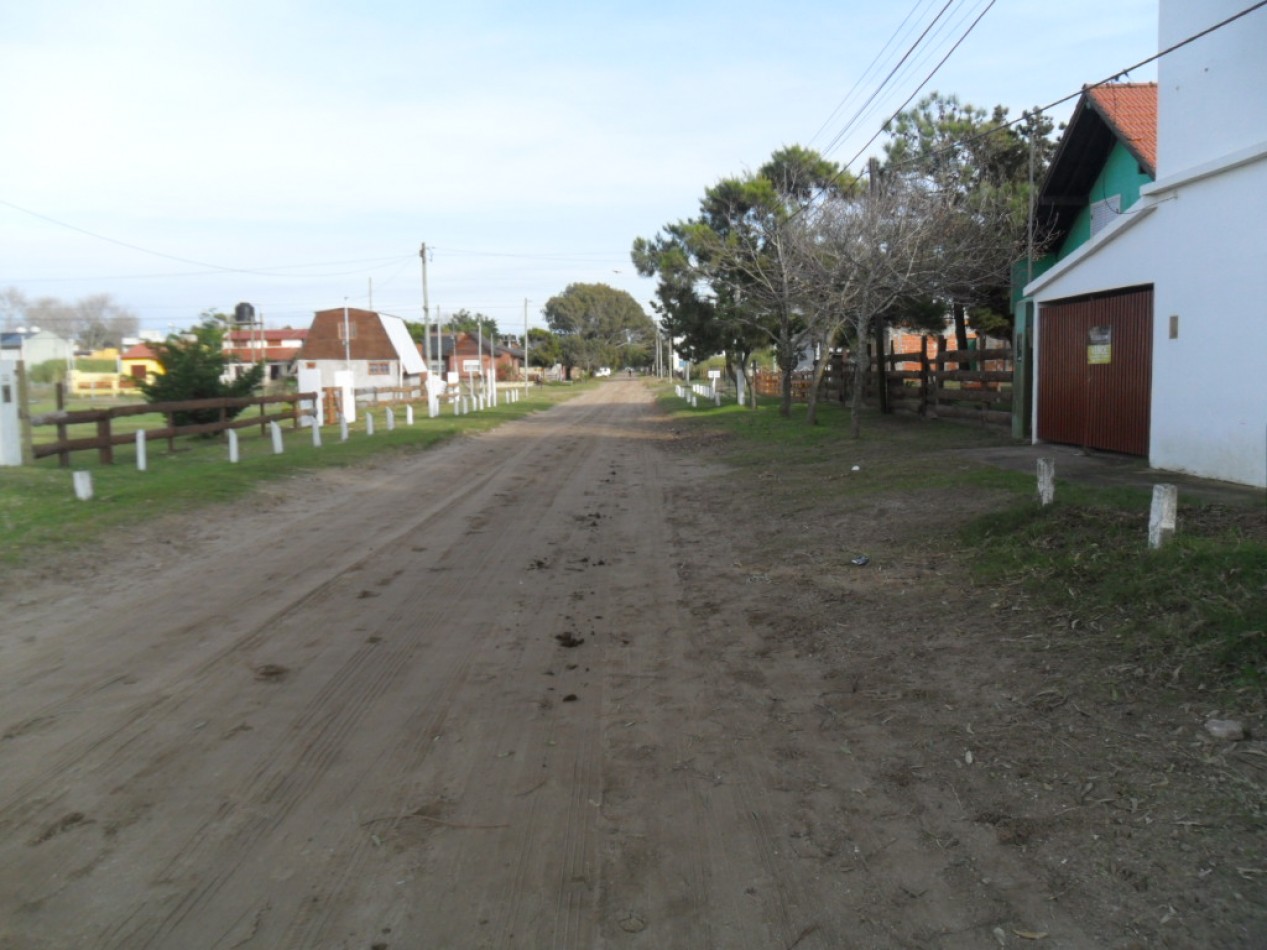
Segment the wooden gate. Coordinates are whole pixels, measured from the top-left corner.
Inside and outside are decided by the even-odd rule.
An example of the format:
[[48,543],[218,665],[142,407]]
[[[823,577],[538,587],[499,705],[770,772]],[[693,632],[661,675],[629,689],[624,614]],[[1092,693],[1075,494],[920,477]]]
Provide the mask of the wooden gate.
[[1147,457],[1149,448],[1153,315],[1153,290],[1150,285],[1040,305],[1037,433],[1039,440],[1069,444]]

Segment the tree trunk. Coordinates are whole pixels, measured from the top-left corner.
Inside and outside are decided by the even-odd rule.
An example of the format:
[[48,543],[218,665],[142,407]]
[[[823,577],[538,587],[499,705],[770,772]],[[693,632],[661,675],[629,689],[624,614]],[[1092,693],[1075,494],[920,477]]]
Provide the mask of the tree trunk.
[[851,424],[851,437],[855,439],[859,438],[861,433],[861,419],[865,381],[869,361],[866,346],[868,326],[860,327],[856,337],[856,350],[854,354],[853,390],[850,408]]
[[[966,308],[960,301],[952,304],[952,311],[955,330],[956,348],[961,351],[966,351],[968,347],[966,320]],[[958,370],[971,369],[970,364],[961,363],[956,365]]]
[[[806,422],[810,425],[817,425],[816,412],[820,388],[830,357],[827,346],[823,345],[820,351],[822,355],[816,362],[810,387],[807,397],[807,413]],[[828,335],[829,340],[832,335]]]

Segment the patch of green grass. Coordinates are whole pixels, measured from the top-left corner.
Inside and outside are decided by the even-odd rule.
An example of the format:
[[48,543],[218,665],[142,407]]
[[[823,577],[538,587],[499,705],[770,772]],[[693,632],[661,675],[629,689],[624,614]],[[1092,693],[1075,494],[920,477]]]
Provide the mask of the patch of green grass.
[[721,434],[732,438],[728,461],[739,466],[770,464],[772,449],[780,465],[820,464],[901,455],[911,448],[923,452],[1011,443],[1007,432],[942,420],[929,420],[905,414],[884,415],[873,409],[864,409],[860,438],[852,439],[850,409],[835,401],[821,402],[816,409],[817,421],[813,426],[806,423],[807,407],[803,404],[794,404],[788,417],[780,416],[778,398],[761,397],[758,410],[738,406],[732,401],[719,408],[704,400],[693,409],[666,386],[659,397],[660,405],[679,423],[700,434]]
[[[376,412],[376,435],[367,437],[363,420],[351,428],[348,442],[341,442],[338,426],[327,426],[322,429],[323,447],[314,448],[310,430],[284,428],[284,454],[273,455],[271,439],[253,427],[239,430],[240,463],[229,464],[226,438],[184,438],[175,441],[175,451],[169,452],[165,440],[148,444],[146,472],[137,471],[134,445],[115,446],[115,465],[101,464],[95,451],[73,453],[71,468],[59,468],[55,458],[41,460],[36,466],[0,468],[0,564],[14,564],[43,552],[87,545],[113,531],[125,536],[129,527],[148,517],[229,501],[246,495],[256,484],[322,468],[352,466],[389,455],[421,451],[461,434],[481,432],[568,399],[584,391],[578,387],[533,387],[526,399],[476,413],[454,417],[448,409],[434,421],[415,409],[415,425],[405,427],[403,409],[397,412],[397,428],[387,432],[383,411]],[[90,470],[94,481],[94,499],[80,502],[73,492],[72,470]]]
[[722,436],[722,455],[735,466],[757,471],[772,505],[808,510],[866,495],[901,500],[921,491],[990,492],[998,497],[1001,509],[972,523],[960,535],[972,571],[982,586],[1003,589],[1020,586],[1038,602],[1063,612],[1075,636],[1122,637],[1122,657],[1167,677],[1180,668],[1198,681],[1267,683],[1267,537],[1262,512],[1181,505],[1179,537],[1159,552],[1147,550],[1147,522],[1152,492],[1135,486],[1097,487],[1060,480],[1057,505],[1039,508],[1033,474],[998,469],[959,454],[953,450],[1010,443],[1006,433],[967,424],[866,411],[860,440],[850,438],[848,408],[830,402],[819,406],[819,426],[804,424],[805,406],[795,406],[791,420],[778,415],[776,399],[762,399],[758,410],[703,404],[693,410],[666,388],[661,403],[687,435]]
[[963,530],[961,539],[973,551],[973,566],[982,582],[995,585],[1018,585],[1040,601],[1067,613],[1071,628],[1090,632],[1111,630],[1125,639],[1135,658],[1159,674],[1184,667],[1197,679],[1267,683],[1267,539],[1261,531],[1262,512],[1193,507],[1181,510],[1179,536],[1157,552],[1147,549],[1148,502],[1145,492],[1105,491],[1061,486],[1062,501],[1045,508],[1029,501],[979,519]]

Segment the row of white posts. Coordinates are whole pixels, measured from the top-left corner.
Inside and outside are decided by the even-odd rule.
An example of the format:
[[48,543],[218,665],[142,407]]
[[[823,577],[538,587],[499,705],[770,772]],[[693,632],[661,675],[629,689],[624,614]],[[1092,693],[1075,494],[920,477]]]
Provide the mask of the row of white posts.
[[[1148,547],[1157,550],[1173,538],[1176,532],[1178,501],[1178,488],[1175,484],[1154,484],[1150,512],[1148,535]],[[1037,462],[1038,493],[1041,506],[1051,505],[1055,496],[1055,459],[1041,457]]]
[[[475,396],[461,396],[453,402],[453,415],[458,416],[497,406],[500,396],[494,392]],[[91,471],[73,471],[73,484],[76,497],[86,501],[94,496]],[[312,445],[318,448],[322,447],[322,427],[320,423],[320,405],[316,416],[308,415],[301,417],[300,424],[310,428]],[[136,463],[138,471],[147,471],[147,433],[139,429],[136,433]],[[283,432],[279,424],[274,421],[268,423],[273,454],[280,455],[284,450]],[[238,463],[240,458],[238,430],[228,428],[226,432],[228,443],[228,459],[230,463]],[[367,409],[364,413],[366,436],[374,436],[376,428],[375,415]],[[394,408],[388,407],[384,410],[386,430],[390,432],[396,428],[396,414]],[[349,427],[346,418],[339,418],[340,442],[349,440]],[[438,400],[433,394],[429,400],[429,418],[437,418],[440,413]],[[508,390],[500,395],[509,403],[519,402],[521,395],[520,390]],[[414,426],[414,406],[406,404],[405,408],[405,426]]]
[[[698,399],[705,399],[713,402],[719,408],[722,404],[722,396],[719,387],[720,371],[710,370],[710,377],[707,383],[675,384],[678,397],[690,403],[693,407],[698,406]],[[749,388],[743,373],[735,374],[736,388],[735,397],[738,405],[743,406],[747,404],[751,395],[751,404],[754,410],[757,406],[755,384]]]
[[687,402],[693,407],[697,407],[701,398],[712,401],[716,407],[721,407],[721,392],[715,385],[708,385],[696,383],[689,386],[682,384],[676,384],[675,389],[677,396]]

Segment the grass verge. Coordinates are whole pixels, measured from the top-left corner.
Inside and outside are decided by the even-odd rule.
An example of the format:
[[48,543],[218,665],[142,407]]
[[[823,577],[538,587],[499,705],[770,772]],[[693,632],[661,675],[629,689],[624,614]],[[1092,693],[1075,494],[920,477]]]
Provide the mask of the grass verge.
[[961,537],[974,553],[975,570],[984,583],[1015,587],[1064,614],[1070,630],[1109,634],[1123,641],[1123,662],[1148,679],[1191,679],[1208,685],[1267,685],[1267,533],[1262,531],[1262,514],[1256,510],[1234,511],[1217,506],[1192,506],[1181,510],[1178,537],[1159,551],[1147,550],[1148,500],[1082,488],[1074,498],[1043,508],[1029,501],[979,519],[965,528]]
[[794,407],[791,421],[778,415],[774,399],[764,402],[759,413],[737,407],[686,406],[669,391],[661,398],[664,409],[693,436],[724,441],[723,454],[735,466],[757,469],[772,503],[789,512],[812,511],[865,493],[898,503],[920,489],[995,493],[1000,507],[964,526],[954,540],[974,582],[995,592],[1022,590],[1030,602],[1060,613],[1073,643],[1106,648],[1106,660],[1141,678],[1215,687],[1267,687],[1267,520],[1262,509],[1181,503],[1177,539],[1158,552],[1146,547],[1150,491],[1126,486],[1092,486],[1060,480],[1056,505],[1041,509],[1035,499],[1035,476],[984,465],[951,450],[1011,443],[1004,433],[968,425],[866,413],[860,441],[848,438],[849,413],[837,404],[820,405],[820,424],[804,425],[804,406]]

